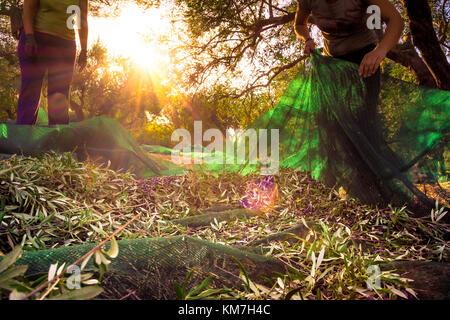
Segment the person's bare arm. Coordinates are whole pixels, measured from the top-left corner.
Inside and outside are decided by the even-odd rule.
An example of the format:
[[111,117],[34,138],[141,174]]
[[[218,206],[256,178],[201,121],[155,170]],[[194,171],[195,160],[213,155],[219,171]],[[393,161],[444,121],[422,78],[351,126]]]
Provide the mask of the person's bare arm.
[[404,27],[404,23],[397,9],[387,0],[370,0],[371,5],[376,5],[380,8],[382,21],[386,21],[387,27],[383,38],[375,49],[367,54],[363,59],[360,65],[359,74],[365,77],[370,76],[375,73],[383,59],[385,58],[387,54],[398,42],[401,36]]
[[80,27],[79,34],[81,49],[81,51],[78,62],[81,70],[85,67],[87,58],[88,35],[88,0],[81,0],[80,3],[81,14],[80,21]]
[[23,6],[23,21],[25,37],[24,52],[26,58],[32,59],[33,62],[37,55],[37,43],[34,34],[34,22],[39,6],[39,0],[25,0]]
[[299,2],[297,9],[295,19],[295,31],[297,36],[305,42],[305,46],[304,53],[305,56],[309,56],[311,51],[315,50],[315,45],[314,41],[311,37],[307,26],[307,22],[310,15],[310,12],[301,6]]
[[39,0],[24,0],[23,9],[23,22],[25,34],[30,35],[30,34],[34,34],[34,21],[39,5]]

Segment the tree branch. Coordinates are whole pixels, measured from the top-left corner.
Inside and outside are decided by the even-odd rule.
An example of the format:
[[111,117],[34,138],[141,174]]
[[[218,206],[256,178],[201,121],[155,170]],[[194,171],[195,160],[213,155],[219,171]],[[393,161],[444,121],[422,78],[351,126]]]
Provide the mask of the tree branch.
[[410,29],[414,46],[417,47],[421,54],[425,63],[433,76],[439,89],[450,90],[450,66],[444,53],[441,48],[440,44],[433,26],[431,11],[427,1],[425,0],[402,0],[407,10],[407,12],[410,22]]
[[[433,76],[426,65],[417,53],[415,48],[412,43],[411,35],[412,34],[408,33],[405,38],[403,44],[397,44],[389,53],[388,51],[387,57],[395,62],[400,64],[409,69],[417,80],[420,85],[425,86],[432,88],[436,88],[437,86]],[[380,40],[383,36],[383,30],[377,30],[377,35]]]

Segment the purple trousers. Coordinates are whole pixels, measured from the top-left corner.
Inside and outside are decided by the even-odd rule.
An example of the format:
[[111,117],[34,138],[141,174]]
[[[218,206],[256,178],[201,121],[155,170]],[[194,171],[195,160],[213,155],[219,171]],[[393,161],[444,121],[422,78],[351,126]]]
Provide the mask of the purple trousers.
[[[22,31],[18,47],[18,51],[21,73],[21,86],[17,111],[17,119],[16,123],[20,125],[34,125],[37,119],[39,108],[42,86],[44,78],[47,72],[48,85],[47,96],[50,102],[53,96],[58,103],[49,103],[48,111],[49,125],[60,124],[69,124],[69,118],[68,111],[70,95],[70,87],[72,80],[76,55],[76,41],[67,40],[44,33],[35,32],[35,36],[37,44],[37,55],[31,59],[25,57],[25,33]],[[67,103],[61,103],[61,97],[65,97]]]

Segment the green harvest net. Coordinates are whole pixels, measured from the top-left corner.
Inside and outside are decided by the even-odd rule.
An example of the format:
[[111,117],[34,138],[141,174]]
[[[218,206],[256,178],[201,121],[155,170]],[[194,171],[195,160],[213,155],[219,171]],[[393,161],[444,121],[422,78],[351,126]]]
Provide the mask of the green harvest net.
[[[112,260],[101,286],[105,289],[104,297],[113,298],[119,298],[125,295],[128,289],[132,289],[140,297],[146,299],[175,299],[175,293],[173,287],[174,281],[182,284],[190,270],[194,270],[192,281],[199,283],[209,276],[213,275],[212,284],[218,287],[238,288],[242,287],[242,280],[238,277],[240,272],[240,265],[244,267],[250,279],[259,279],[273,276],[274,272],[283,273],[286,269],[283,263],[273,258],[259,254],[185,236],[177,236],[169,238],[154,238],[127,240],[118,241],[120,256]],[[31,277],[46,273],[50,264],[60,261],[72,263],[93,248],[95,244],[86,244],[73,247],[67,247],[42,251],[38,251],[25,254],[18,263],[28,265],[27,275]],[[94,266],[90,260],[85,270],[94,270]]]
[[102,117],[98,117],[67,125],[57,125],[49,127],[43,118],[43,112],[41,109],[37,126],[20,126],[10,123],[0,124],[0,154],[7,155],[16,154],[28,156],[35,156],[49,151],[64,152],[72,152],[78,161],[82,161],[88,158],[105,162],[109,162],[112,169],[131,170],[138,176],[147,178],[153,176],[179,174],[183,171],[171,162],[155,157],[149,157],[137,144],[131,136],[116,120]]
[[[348,194],[368,204],[388,205],[420,204],[427,207],[434,206],[434,198],[438,196],[448,204],[448,167],[450,156],[448,148],[450,120],[450,92],[422,87],[383,75],[381,79],[380,97],[371,97],[362,78],[358,74],[358,66],[352,63],[315,54],[308,60],[284,93],[276,107],[256,120],[243,132],[223,143],[224,152],[209,146],[192,151],[189,144],[181,152],[157,146],[145,146],[147,152],[178,155],[190,162],[203,157],[204,162],[190,168],[200,167],[211,172],[237,171],[243,174],[256,171],[268,174],[278,167],[291,168],[309,172],[313,178],[320,180],[330,187],[343,187]],[[243,150],[244,158],[239,158],[239,150]]]
[[[186,168],[219,173],[226,170],[237,171],[243,174],[256,171],[268,166],[293,168],[309,172],[313,178],[320,180],[330,187],[342,188],[350,195],[370,204],[392,204],[419,203],[429,207],[437,195],[448,204],[449,199],[448,186],[450,92],[429,89],[382,75],[380,102],[376,110],[368,108],[366,88],[355,64],[316,54],[309,58],[286,90],[276,107],[258,119],[248,128],[257,132],[257,142],[245,143],[248,137],[245,133],[223,143],[237,147],[224,152],[210,148],[185,148],[175,155],[202,161],[188,167],[171,163],[173,150],[159,146],[138,146],[127,132],[114,119],[96,118],[64,126],[17,126],[10,123],[0,124],[0,155],[20,154],[34,156],[46,151],[73,152],[79,161],[88,158],[109,162],[112,168],[133,171],[139,178],[181,174]],[[285,269],[283,263],[264,255],[256,245],[266,240],[255,241],[255,247],[229,247],[187,237],[155,238],[119,241],[120,254],[112,263],[105,280],[105,289],[109,297],[122,297],[127,287],[139,288],[141,296],[152,298],[174,298],[173,281],[181,283],[189,270],[195,269],[200,280],[206,274],[214,274],[218,285],[231,287],[240,285],[238,260],[253,278],[269,277]],[[45,272],[52,263],[73,262],[92,248],[94,244],[80,245],[25,253],[18,263],[29,265],[28,275]],[[214,220],[245,219],[253,213],[240,209],[192,217],[185,221],[170,222],[191,226],[208,225]],[[262,158],[260,152],[256,163],[248,159],[262,148],[261,145],[276,146]],[[239,162],[235,151],[242,147],[247,160]],[[205,162],[205,151],[210,159]]]
[[[275,108],[255,121],[251,127],[269,129],[279,129],[280,143],[280,166],[300,169],[311,173],[312,177],[321,180],[328,186],[342,187],[351,195],[367,203],[385,205],[389,203],[400,205],[408,201],[413,195],[423,203],[431,205],[430,201],[425,194],[420,191],[417,184],[424,181],[440,190],[444,191],[440,183],[448,181],[448,137],[450,109],[450,92],[428,89],[385,76],[382,77],[381,92],[381,101],[377,109],[369,107],[377,97],[367,97],[365,84],[358,74],[358,66],[352,63],[318,55],[314,55],[292,82]],[[442,192],[441,196],[448,200],[448,193]]]

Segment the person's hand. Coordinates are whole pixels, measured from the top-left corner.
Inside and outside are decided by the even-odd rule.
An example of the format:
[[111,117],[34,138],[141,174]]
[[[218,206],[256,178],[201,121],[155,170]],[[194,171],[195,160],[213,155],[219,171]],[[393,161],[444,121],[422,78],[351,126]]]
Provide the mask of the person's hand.
[[37,56],[37,43],[35,39],[34,34],[29,34],[25,35],[25,47],[24,45],[25,51],[25,57],[29,59],[35,59]]
[[380,65],[382,61],[386,56],[387,52],[383,49],[378,47],[379,48],[376,48],[372,51],[366,54],[361,62],[359,70],[359,75],[364,77],[368,77],[372,75],[376,72]]
[[78,58],[78,66],[81,72],[86,66],[87,62],[87,54],[86,50],[82,50]]
[[311,52],[315,51],[315,44],[314,40],[310,38],[305,43],[305,47],[303,53],[304,56],[309,57]]

